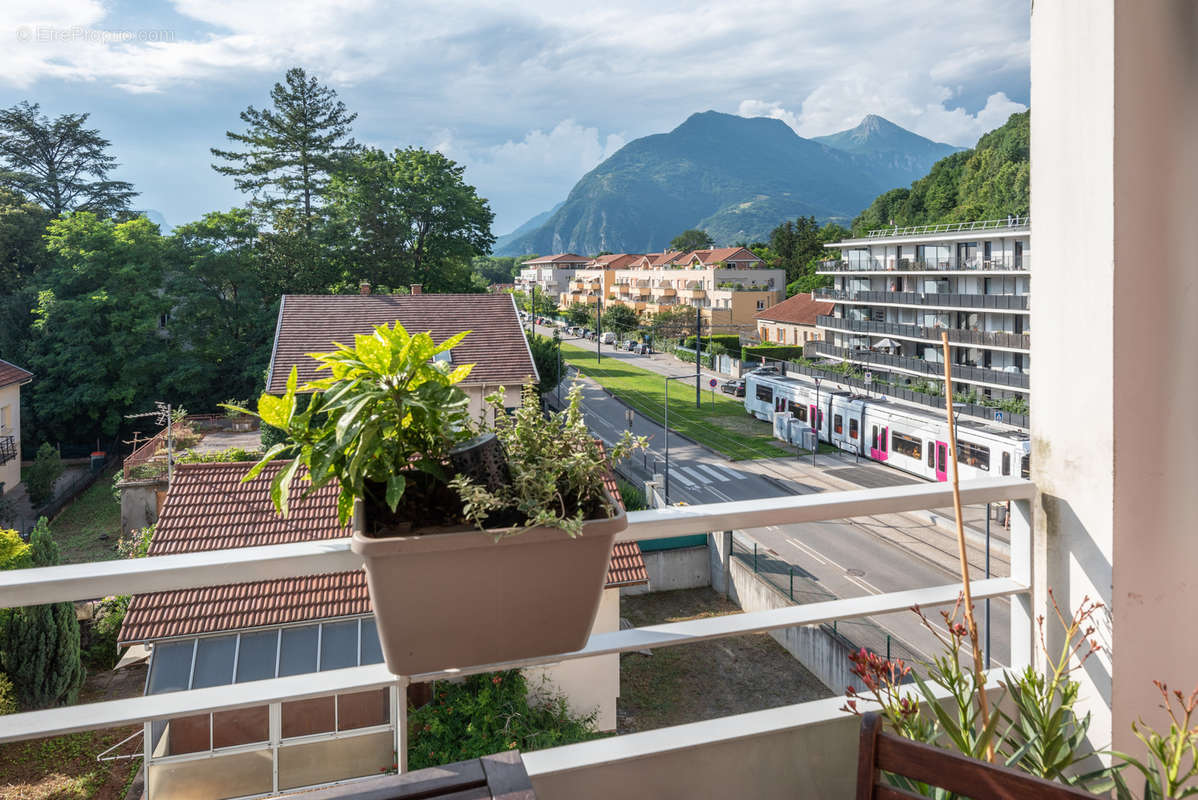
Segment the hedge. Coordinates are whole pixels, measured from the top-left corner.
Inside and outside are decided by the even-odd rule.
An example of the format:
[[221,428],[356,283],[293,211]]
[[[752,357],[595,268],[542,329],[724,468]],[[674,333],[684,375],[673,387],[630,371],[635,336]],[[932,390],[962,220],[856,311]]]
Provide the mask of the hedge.
[[[703,338],[704,348],[713,341],[724,346],[730,354],[739,352],[741,348],[740,337],[736,334],[715,334]],[[688,348],[695,349],[696,337],[692,335],[687,337],[684,346]]]
[[747,346],[742,349],[742,360],[748,365],[752,363],[760,363],[763,356],[768,360],[781,361],[789,361],[803,357],[803,346],[765,345],[759,346]]

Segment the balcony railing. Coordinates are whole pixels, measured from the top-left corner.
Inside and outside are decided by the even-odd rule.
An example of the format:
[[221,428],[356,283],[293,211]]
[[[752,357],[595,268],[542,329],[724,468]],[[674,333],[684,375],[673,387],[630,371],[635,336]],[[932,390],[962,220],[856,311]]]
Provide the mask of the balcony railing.
[[[873,364],[883,367],[906,370],[942,379],[944,366],[940,363],[918,358],[875,352],[870,350],[839,347],[823,341],[808,341],[804,349],[817,355],[838,358],[856,363]],[[963,364],[952,364],[953,379],[1026,389],[1029,389],[1029,375],[1022,372],[1008,372],[995,369],[981,368]]]
[[1017,261],[1013,259],[967,259],[961,262],[951,259],[934,260],[912,259],[860,262],[851,262],[843,260],[833,260],[823,261],[817,271],[821,273],[840,272],[935,272],[958,271],[964,272],[979,271],[1029,271],[1031,267],[1030,254],[1025,254]]
[[889,304],[926,306],[1004,311],[1029,311],[1029,295],[938,293],[899,292],[868,290],[857,291],[822,288],[815,291],[816,297],[824,300],[873,304]]
[[15,459],[19,456],[15,435],[7,434],[0,434],[0,466],[10,461]]
[[1024,350],[1030,350],[1030,335],[998,332],[978,331],[963,329],[921,326],[896,323],[861,320],[853,320],[821,314],[817,319],[817,326],[827,328],[860,333],[903,337],[940,343],[940,333],[947,333],[950,343],[986,347],[1000,347]]
[[[480,665],[398,678],[380,664],[0,716],[0,742],[60,735],[81,731],[152,722],[395,686],[400,694],[395,720],[396,747],[401,771],[406,759],[406,685],[505,668],[529,667],[591,657],[904,611],[914,605],[930,607],[955,603],[961,586],[951,584],[594,634],[580,651],[499,664]],[[361,562],[346,539],[340,539],[0,572],[0,607],[15,607],[124,594],[188,589],[360,569]],[[794,771],[773,773],[774,748],[756,744],[775,734],[792,736],[813,725],[813,747],[829,730],[851,733],[855,720],[835,710],[842,701],[837,698],[526,754],[525,761],[539,798],[593,796],[570,788],[571,779],[580,791],[589,769],[639,769],[645,758],[686,758],[704,750],[736,750],[739,757],[771,768],[760,781],[784,774],[795,781]],[[952,491],[944,484],[931,483],[630,512],[628,529],[617,536],[620,541],[672,538],[705,533],[942,508],[952,504]],[[1010,577],[975,580],[972,585],[974,599],[1010,597],[1010,667],[1018,668],[1031,663],[1033,648],[1031,501],[1036,491],[1029,481],[1011,478],[992,478],[961,483],[961,500],[965,505],[1011,500]],[[708,788],[712,796],[745,796],[745,776],[756,772],[752,763],[744,769],[713,771]],[[620,794],[633,799],[659,796],[665,784],[633,780]],[[851,779],[851,775],[821,774],[832,783]],[[789,750],[786,759],[806,758],[805,752]],[[793,795],[775,787],[774,796]]]
[[899,227],[894,227],[872,230],[867,234],[867,238],[876,238],[928,234],[1009,229],[1030,229],[1030,216],[1015,216],[1004,219]]

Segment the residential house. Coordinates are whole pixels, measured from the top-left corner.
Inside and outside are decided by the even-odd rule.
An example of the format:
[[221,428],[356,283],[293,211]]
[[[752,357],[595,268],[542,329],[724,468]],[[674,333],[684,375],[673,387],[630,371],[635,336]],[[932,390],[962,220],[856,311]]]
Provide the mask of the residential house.
[[556,298],[566,291],[568,282],[573,278],[576,270],[584,268],[592,263],[592,259],[572,253],[561,253],[534,258],[524,262],[521,266],[519,275],[515,278],[515,289],[530,294],[534,289],[548,297]]
[[298,368],[300,384],[318,377],[318,362],[307,354],[332,350],[334,341],[352,345],[354,334],[370,334],[375,326],[399,321],[410,333],[429,331],[438,343],[462,331],[471,331],[449,354],[452,364],[475,364],[470,376],[460,384],[470,399],[470,414],[477,419],[489,413],[484,398],[501,387],[505,390],[504,407],[512,408],[519,404],[521,386],[539,377],[511,294],[423,294],[417,284],[410,295],[286,295],[282,298],[267,383],[268,391],[281,395],[293,366]]
[[802,346],[805,342],[822,339],[822,335],[817,325],[818,318],[831,312],[833,303],[815,298],[814,293],[799,293],[754,315],[757,322],[757,333],[762,343],[796,346]]
[[[313,673],[383,661],[363,571],[357,570],[294,578],[134,595],[119,634],[119,644],[147,647],[151,653],[146,695]],[[147,800],[253,795],[376,774],[394,765],[399,698],[395,687],[312,699],[270,703],[229,712],[148,723],[145,750],[148,754]],[[294,492],[286,519],[275,511],[269,496],[270,481],[286,462],[268,465],[257,478],[242,482],[250,463],[181,463],[177,468],[148,552],[155,556],[342,538],[351,532],[337,520],[335,482],[304,497]],[[577,714],[596,712],[598,728],[615,730],[620,655],[612,653],[528,670],[530,685],[539,687],[542,677],[564,694]],[[618,631],[620,588],[648,583],[638,544],[617,543],[593,633]]]
[[0,360],[0,497],[14,490],[20,482],[21,441],[20,436],[20,395],[21,387],[33,380],[33,374],[24,369],[6,361]]

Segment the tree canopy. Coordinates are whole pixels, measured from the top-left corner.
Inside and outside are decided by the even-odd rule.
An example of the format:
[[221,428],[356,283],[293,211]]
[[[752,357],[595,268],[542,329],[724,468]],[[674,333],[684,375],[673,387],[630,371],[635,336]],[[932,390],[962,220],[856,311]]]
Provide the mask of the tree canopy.
[[130,183],[109,179],[109,172],[117,167],[116,158],[109,153],[110,142],[99,134],[98,130],[84,127],[89,114],[64,114],[52,120],[40,112],[40,105],[25,101],[0,111],[0,185],[41,205],[54,217],[72,211],[87,211],[102,215],[109,215],[125,210],[136,193]]
[[710,249],[714,244],[714,239],[705,231],[698,229],[689,229],[678,235],[670,243],[668,247],[672,250],[687,252],[694,250]]

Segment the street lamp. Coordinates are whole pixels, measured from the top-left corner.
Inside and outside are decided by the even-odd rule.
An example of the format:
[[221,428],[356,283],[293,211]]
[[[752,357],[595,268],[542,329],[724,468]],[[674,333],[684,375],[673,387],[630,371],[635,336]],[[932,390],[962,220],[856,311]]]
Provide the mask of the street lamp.
[[820,421],[820,412],[819,395],[821,378],[815,377],[814,379],[816,387],[816,396],[815,409],[812,415],[812,426],[815,432],[815,439],[813,444],[812,457],[812,465],[816,467],[816,457],[819,445]]
[[601,313],[602,315],[602,295],[597,297],[596,308],[596,339],[597,363],[601,362],[602,324]]

